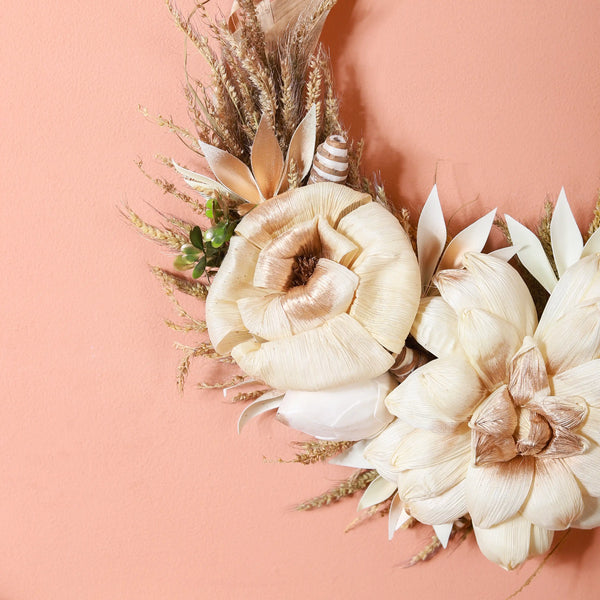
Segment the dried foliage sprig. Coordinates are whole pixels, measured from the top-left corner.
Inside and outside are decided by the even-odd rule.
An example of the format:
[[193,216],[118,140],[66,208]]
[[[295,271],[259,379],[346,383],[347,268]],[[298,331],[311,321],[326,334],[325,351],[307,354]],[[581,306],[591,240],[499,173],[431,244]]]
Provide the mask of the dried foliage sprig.
[[292,460],[282,460],[279,462],[298,463],[307,465],[322,462],[337,455],[353,446],[356,442],[346,441],[307,440],[307,441],[294,442],[293,446],[300,450]]
[[311,510],[323,507],[339,501],[346,497],[351,496],[357,492],[363,490],[378,476],[376,470],[360,470],[344,481],[322,494],[304,502],[297,506],[295,510],[302,511]]

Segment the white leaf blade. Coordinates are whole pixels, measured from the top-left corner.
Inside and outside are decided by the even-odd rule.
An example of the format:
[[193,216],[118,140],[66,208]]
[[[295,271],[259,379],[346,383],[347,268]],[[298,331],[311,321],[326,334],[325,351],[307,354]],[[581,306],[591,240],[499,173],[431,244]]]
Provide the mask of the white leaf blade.
[[455,236],[446,249],[441,259],[438,270],[450,269],[454,269],[462,267],[462,261],[465,254],[469,252],[481,252],[487,241],[495,218],[496,209],[494,209],[470,225]]
[[357,510],[360,511],[380,503],[388,499],[397,489],[396,484],[391,482],[380,476],[378,476],[368,486],[362,496],[358,504]]
[[277,390],[272,390],[264,394],[244,409],[239,418],[237,428],[239,434],[247,423],[253,418],[271,410],[278,408],[284,395],[284,392]]
[[557,283],[557,279],[550,263],[537,236],[523,225],[508,215],[505,215],[506,223],[512,240],[512,244],[518,248],[517,254],[523,265],[548,292],[552,292]]
[[417,252],[422,284],[423,288],[426,288],[430,281],[446,243],[447,233],[445,222],[437,189],[437,185],[434,185],[425,204],[422,209],[417,228]]
[[451,534],[452,533],[453,523],[446,523],[448,524],[434,525],[433,528],[435,533],[443,548],[446,548]]
[[557,269],[560,277],[566,270],[570,266],[580,259],[583,248],[583,238],[567,200],[564,188],[562,188],[555,207],[551,221],[550,228],[552,250]]
[[388,522],[388,537],[390,541],[393,537],[395,532],[407,521],[411,518],[404,509],[404,507],[399,495],[397,493],[393,498],[390,507]]
[[596,253],[600,253],[600,228],[591,235],[584,247],[581,256],[582,258]]
[[490,256],[494,256],[506,262],[510,261],[517,253],[518,249],[516,246],[513,245],[497,249],[489,253]]

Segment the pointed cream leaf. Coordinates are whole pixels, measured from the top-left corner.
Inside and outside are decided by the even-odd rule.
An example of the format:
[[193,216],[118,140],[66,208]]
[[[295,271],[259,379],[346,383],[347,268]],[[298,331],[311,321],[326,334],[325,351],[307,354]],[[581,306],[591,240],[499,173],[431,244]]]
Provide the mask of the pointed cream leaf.
[[459,268],[463,266],[463,258],[466,253],[473,252],[481,252],[487,241],[495,218],[496,209],[494,209],[470,225],[455,236],[446,249],[441,259],[439,266],[439,270],[454,268]]
[[398,529],[411,518],[404,509],[403,503],[397,493],[392,500],[389,513],[388,526],[388,537],[390,541]]
[[292,159],[300,176],[300,180],[304,179],[310,170],[312,163],[315,150],[316,138],[316,106],[313,104],[294,132],[290,142],[283,172],[278,191],[282,192],[286,190],[288,185],[287,181]]
[[600,227],[592,234],[586,243],[581,254],[582,258],[590,255],[600,253]]
[[423,288],[427,287],[431,279],[446,243],[447,233],[445,222],[438,194],[437,185],[434,185],[425,204],[424,205],[420,215],[417,229],[417,252],[421,278],[421,283]]
[[566,270],[570,266],[576,262],[581,256],[583,248],[583,241],[582,236],[566,197],[564,188],[562,188],[557,201],[550,224],[551,240],[552,250],[556,266],[560,277]]
[[440,525],[433,525],[434,531],[443,548],[446,548],[452,532],[453,524],[452,522]]
[[205,158],[213,172],[219,181],[229,189],[248,201],[253,204],[258,204],[265,201],[258,188],[250,170],[244,163],[234,156],[225,151],[200,141],[199,143]]
[[396,484],[387,480],[381,476],[377,476],[369,485],[363,494],[358,504],[357,510],[360,511],[383,502],[396,492],[397,488]]
[[557,279],[555,274],[539,239],[534,233],[517,221],[508,215],[505,215],[506,223],[512,240],[512,244],[519,249],[517,254],[523,265],[548,292],[552,292],[557,283]]
[[264,394],[244,409],[239,418],[237,428],[239,434],[247,423],[253,418],[264,413],[278,408],[282,401],[285,392],[273,390]]
[[507,262],[511,260],[517,253],[518,249],[512,245],[506,247],[497,249],[489,253],[489,255],[494,257],[499,258]]
[[271,198],[278,192],[279,184],[283,173],[284,165],[284,159],[276,136],[264,115],[260,121],[254,140],[251,151],[251,161],[254,178],[264,198],[267,199]]

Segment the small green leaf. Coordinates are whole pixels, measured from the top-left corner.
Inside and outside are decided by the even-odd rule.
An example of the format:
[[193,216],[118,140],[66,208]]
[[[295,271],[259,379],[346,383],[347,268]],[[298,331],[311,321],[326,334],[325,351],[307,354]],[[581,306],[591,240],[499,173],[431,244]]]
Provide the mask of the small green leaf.
[[204,246],[202,234],[200,227],[196,226],[190,231],[190,240],[193,245],[198,249],[203,250]]
[[178,270],[183,271],[188,270],[192,268],[195,261],[189,261],[182,255],[178,255],[174,260],[174,267]]
[[213,211],[215,199],[213,198],[209,198],[206,203],[205,213],[206,215],[209,219],[213,219],[214,217],[214,209]]
[[194,268],[192,275],[193,278],[196,279],[202,276],[206,268],[206,258],[204,255],[198,262]]

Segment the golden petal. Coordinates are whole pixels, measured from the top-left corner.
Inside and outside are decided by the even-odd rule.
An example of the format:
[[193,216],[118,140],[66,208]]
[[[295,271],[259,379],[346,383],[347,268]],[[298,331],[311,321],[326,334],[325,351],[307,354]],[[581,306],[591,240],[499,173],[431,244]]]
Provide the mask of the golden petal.
[[[236,346],[232,351],[232,355],[242,370],[251,376],[261,380],[278,389],[315,390],[343,385],[377,377],[389,369],[393,363],[393,357],[381,347],[359,323],[346,314],[340,314],[319,327],[288,338],[261,343],[250,341]],[[300,360],[303,368],[297,368]]]
[[353,242],[330,226],[326,219],[318,218],[318,234],[320,239],[321,249],[321,256],[348,266],[359,252],[358,248]]
[[437,357],[443,358],[455,355],[465,355],[458,339],[458,321],[456,313],[444,299],[438,296],[429,296],[421,299],[418,310],[410,332],[420,345]]
[[236,233],[242,236],[259,248],[263,248],[274,238],[304,222],[310,221],[317,216],[322,216],[334,229],[342,217],[360,206],[371,202],[370,196],[353,190],[345,186],[329,183],[320,183],[294,189],[272,199],[268,202],[258,206],[245,216],[236,229]]
[[518,405],[524,405],[537,394],[548,394],[550,391],[546,367],[542,354],[532,338],[528,336],[524,340],[523,344],[511,362],[510,369],[509,390],[514,402]]
[[579,518],[583,511],[582,495],[579,486],[568,465],[563,459],[535,459],[535,474],[529,497],[523,506],[522,513],[525,518],[542,528],[553,530],[562,530],[568,528],[573,522]]
[[482,466],[471,465],[466,476],[466,499],[468,510],[474,523],[477,527],[488,528],[509,519],[519,511],[527,498],[531,487],[534,470],[534,459],[530,457],[516,457],[510,461]]
[[264,198],[267,199],[272,198],[277,193],[284,166],[284,159],[275,134],[264,115],[262,115],[254,140],[251,151],[251,162],[254,178]]
[[250,170],[244,163],[234,156],[225,151],[200,141],[200,145],[204,156],[213,172],[219,181],[229,189],[249,202],[253,204],[258,204],[264,201],[264,200]]
[[466,361],[456,358],[446,358],[432,360],[414,372],[387,397],[386,402],[389,411],[415,427],[437,431],[451,430],[467,420],[483,397],[484,389],[474,370]]

